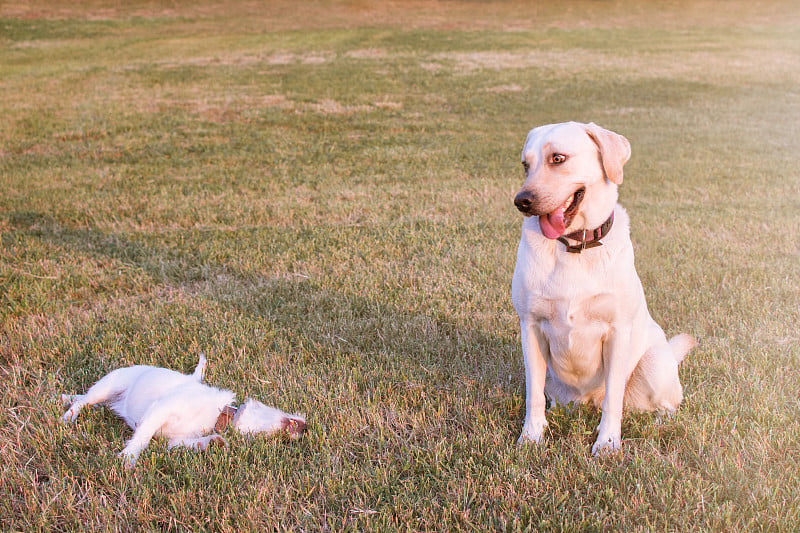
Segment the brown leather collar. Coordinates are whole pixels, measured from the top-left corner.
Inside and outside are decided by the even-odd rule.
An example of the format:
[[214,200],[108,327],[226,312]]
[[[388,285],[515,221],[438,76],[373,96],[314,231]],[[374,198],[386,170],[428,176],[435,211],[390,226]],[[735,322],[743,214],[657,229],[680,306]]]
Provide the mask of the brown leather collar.
[[235,416],[237,414],[238,408],[231,405],[226,405],[222,410],[219,415],[216,421],[214,428],[215,432],[220,433],[224,431],[228,427]]
[[[614,218],[613,210],[610,216],[600,227],[593,230],[582,230],[558,237],[558,241],[562,242],[566,247],[566,251],[572,253],[580,253],[585,249],[603,245],[600,239],[606,236],[609,232],[613,224]],[[579,242],[572,246],[567,239]]]

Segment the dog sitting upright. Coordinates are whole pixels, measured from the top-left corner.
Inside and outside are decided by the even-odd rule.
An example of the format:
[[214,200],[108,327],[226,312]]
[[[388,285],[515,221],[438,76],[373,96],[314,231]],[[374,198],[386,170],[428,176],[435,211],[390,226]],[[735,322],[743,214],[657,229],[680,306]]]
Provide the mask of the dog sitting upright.
[[672,412],[683,400],[677,367],[695,343],[689,335],[679,335],[669,340],[649,314],[642,286],[635,270],[628,215],[617,202],[617,188],[623,181],[623,167],[632,152],[626,138],[593,124],[568,123],[540,126],[528,132],[521,158],[526,180],[513,202],[525,216],[512,285],[512,299],[520,321],[526,380],[526,415],[520,441],[539,442],[547,425],[545,416],[546,396],[556,403],[592,403],[603,408],[593,454],[619,450],[621,442],[622,408]]
[[193,374],[189,375],[163,368],[141,365],[117,369],[104,376],[83,395],[62,395],[65,405],[72,404],[60,419],[64,422],[74,422],[85,405],[104,404],[119,416],[135,431],[120,455],[124,458],[126,467],[133,467],[142,451],[147,447],[152,437],[162,435],[169,439],[169,447],[182,446],[202,450],[213,444],[225,445],[225,440],[215,431],[222,431],[228,425],[244,434],[261,433],[269,435],[282,432],[296,440],[307,429],[304,417],[292,415],[250,399],[237,408],[231,405],[235,398],[234,392],[213,387],[200,383],[207,361],[201,353],[199,362]]

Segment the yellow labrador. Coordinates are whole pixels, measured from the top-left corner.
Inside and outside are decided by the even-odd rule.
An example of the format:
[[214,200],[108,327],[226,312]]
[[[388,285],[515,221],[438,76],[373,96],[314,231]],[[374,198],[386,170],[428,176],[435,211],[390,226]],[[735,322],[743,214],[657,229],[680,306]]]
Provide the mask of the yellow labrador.
[[683,396],[677,367],[694,345],[692,337],[682,334],[667,340],[663,331],[648,312],[642,285],[636,273],[627,212],[617,203],[617,188],[623,181],[623,166],[631,155],[628,139],[596,125],[571,122],[537,127],[529,132],[521,155],[526,180],[513,203],[525,215],[512,286],[513,305],[519,315],[526,379],[526,416],[519,442],[540,442],[547,423],[545,416],[546,397],[554,403],[590,402],[602,408],[597,438],[592,450],[595,455],[619,450],[621,442],[621,420],[624,409],[672,412],[680,405]]

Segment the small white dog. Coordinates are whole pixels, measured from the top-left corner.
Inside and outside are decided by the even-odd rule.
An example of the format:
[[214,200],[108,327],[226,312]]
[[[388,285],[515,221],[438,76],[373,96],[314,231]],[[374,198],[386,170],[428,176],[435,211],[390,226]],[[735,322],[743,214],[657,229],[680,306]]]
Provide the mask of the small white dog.
[[603,408],[593,454],[619,450],[621,442],[622,408],[671,412],[679,406],[683,396],[677,367],[694,345],[692,337],[681,334],[667,341],[664,332],[649,315],[643,289],[635,269],[628,214],[617,202],[617,188],[623,181],[623,166],[632,154],[626,138],[596,125],[572,122],[538,127],[529,132],[521,155],[526,180],[513,203],[525,215],[512,285],[512,301],[519,316],[526,378],[526,416],[519,442],[539,442],[547,425],[545,416],[546,396],[554,403],[592,403]]
[[288,414],[251,399],[238,407],[234,407],[235,394],[231,391],[215,388],[201,383],[206,361],[202,353],[193,375],[189,375],[163,368],[141,365],[116,369],[99,380],[83,395],[61,395],[65,405],[71,405],[61,418],[61,422],[74,422],[85,405],[104,404],[119,416],[135,431],[120,455],[124,458],[126,467],[133,467],[139,456],[154,436],[161,435],[169,439],[169,447],[183,446],[203,450],[213,444],[225,446],[225,440],[217,433],[229,426],[244,434],[261,433],[269,435],[281,432],[296,440],[307,429],[304,417]]

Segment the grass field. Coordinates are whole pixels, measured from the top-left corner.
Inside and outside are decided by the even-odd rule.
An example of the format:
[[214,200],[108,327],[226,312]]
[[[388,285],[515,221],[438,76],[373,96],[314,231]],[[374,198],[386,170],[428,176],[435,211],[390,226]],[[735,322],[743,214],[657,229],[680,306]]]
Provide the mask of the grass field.
[[[577,2],[547,7],[529,2],[226,2],[84,2],[70,6],[33,0],[0,6],[0,530],[445,530],[800,531],[800,237],[800,10],[794,2]],[[522,180],[518,155],[527,130],[539,124],[566,120],[592,121],[626,135],[634,148],[620,196],[630,215],[638,268],[653,316],[670,335],[682,331],[695,335],[701,345],[681,367],[686,401],[670,420],[638,413],[623,420],[623,452],[598,461],[589,454],[600,412],[586,408],[551,410],[544,445],[517,447],[524,414],[524,376],[510,286],[521,220],[511,201]],[[114,367],[148,363],[191,372],[201,351],[210,359],[206,381],[308,416],[310,431],[300,442],[228,436],[229,448],[202,454],[170,450],[158,439],[127,472],[116,455],[131,432],[106,409],[87,410],[74,426],[61,426],[59,394],[80,392]]]

